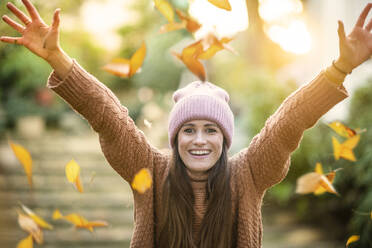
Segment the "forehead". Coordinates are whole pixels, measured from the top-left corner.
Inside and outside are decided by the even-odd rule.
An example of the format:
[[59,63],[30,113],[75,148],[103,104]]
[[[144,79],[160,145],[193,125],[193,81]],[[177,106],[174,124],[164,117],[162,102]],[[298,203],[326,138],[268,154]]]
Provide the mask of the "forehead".
[[207,120],[193,120],[191,121],[186,122],[182,125],[185,126],[213,126],[218,127],[218,126],[215,122]]

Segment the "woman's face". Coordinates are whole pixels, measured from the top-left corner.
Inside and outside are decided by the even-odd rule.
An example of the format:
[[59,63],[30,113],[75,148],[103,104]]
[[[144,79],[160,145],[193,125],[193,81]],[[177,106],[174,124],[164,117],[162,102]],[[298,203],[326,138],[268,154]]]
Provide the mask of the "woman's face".
[[223,134],[219,127],[213,122],[205,120],[193,120],[185,123],[178,132],[178,150],[181,158],[188,170],[192,173],[203,174],[215,164],[221,156],[223,143]]

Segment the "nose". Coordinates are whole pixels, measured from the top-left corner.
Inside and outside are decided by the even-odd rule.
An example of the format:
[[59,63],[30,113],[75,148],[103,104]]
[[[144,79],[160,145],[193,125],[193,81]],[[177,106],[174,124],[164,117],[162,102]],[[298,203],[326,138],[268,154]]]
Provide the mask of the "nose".
[[204,132],[196,132],[195,138],[194,140],[194,144],[197,145],[201,146],[202,145],[206,144],[206,139],[203,133]]

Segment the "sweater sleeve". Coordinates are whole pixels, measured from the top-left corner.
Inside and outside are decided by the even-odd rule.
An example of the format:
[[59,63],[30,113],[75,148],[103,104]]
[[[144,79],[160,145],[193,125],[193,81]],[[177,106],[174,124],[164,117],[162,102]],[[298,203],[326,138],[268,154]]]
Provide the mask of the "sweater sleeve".
[[53,70],[49,78],[47,86],[57,93],[60,96],[88,121],[92,127],[99,135],[99,139],[102,151],[110,164],[126,181],[131,182],[135,174],[142,168],[146,167],[153,173],[154,156],[162,156],[162,154],[147,141],[142,131],[137,128],[133,120],[129,117],[127,108],[121,105],[117,97],[104,85],[93,76],[87,72],[74,60],[72,68],[68,75],[61,81]]
[[328,79],[323,71],[311,82],[301,87],[286,98],[274,114],[268,118],[262,130],[252,140],[249,146],[238,153],[232,158],[232,162],[236,164],[238,176],[242,181],[244,187],[248,179],[252,180],[258,191],[262,192],[284,179],[288,171],[290,162],[290,154],[298,147],[304,131],[312,126],[327,112],[336,104],[348,96],[348,93],[342,84],[336,84]]

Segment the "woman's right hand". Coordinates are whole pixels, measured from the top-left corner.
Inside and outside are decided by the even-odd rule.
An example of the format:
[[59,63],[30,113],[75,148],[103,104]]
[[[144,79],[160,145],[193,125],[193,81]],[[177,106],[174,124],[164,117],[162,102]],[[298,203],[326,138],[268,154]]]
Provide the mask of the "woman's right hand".
[[59,44],[59,15],[60,9],[57,9],[54,13],[53,22],[51,26],[48,26],[41,18],[38,12],[29,0],[22,0],[22,1],[30,15],[31,19],[23,12],[11,3],[7,3],[8,8],[24,25],[18,23],[5,15],[2,17],[4,21],[21,34],[21,37],[10,37],[4,36],[0,37],[0,40],[7,43],[22,45],[30,50],[30,51],[49,62],[52,56],[61,50]]
[[57,75],[62,79],[68,74],[73,64],[72,60],[61,48],[59,44],[59,27],[60,19],[59,17],[60,9],[55,9],[52,25],[48,26],[41,18],[37,10],[29,0],[21,0],[26,7],[31,19],[24,13],[11,3],[6,4],[10,11],[22,21],[24,25],[18,23],[5,15],[2,17],[4,21],[21,34],[21,37],[15,37],[1,36],[0,41],[8,43],[22,45],[38,56],[47,61],[54,69]]

